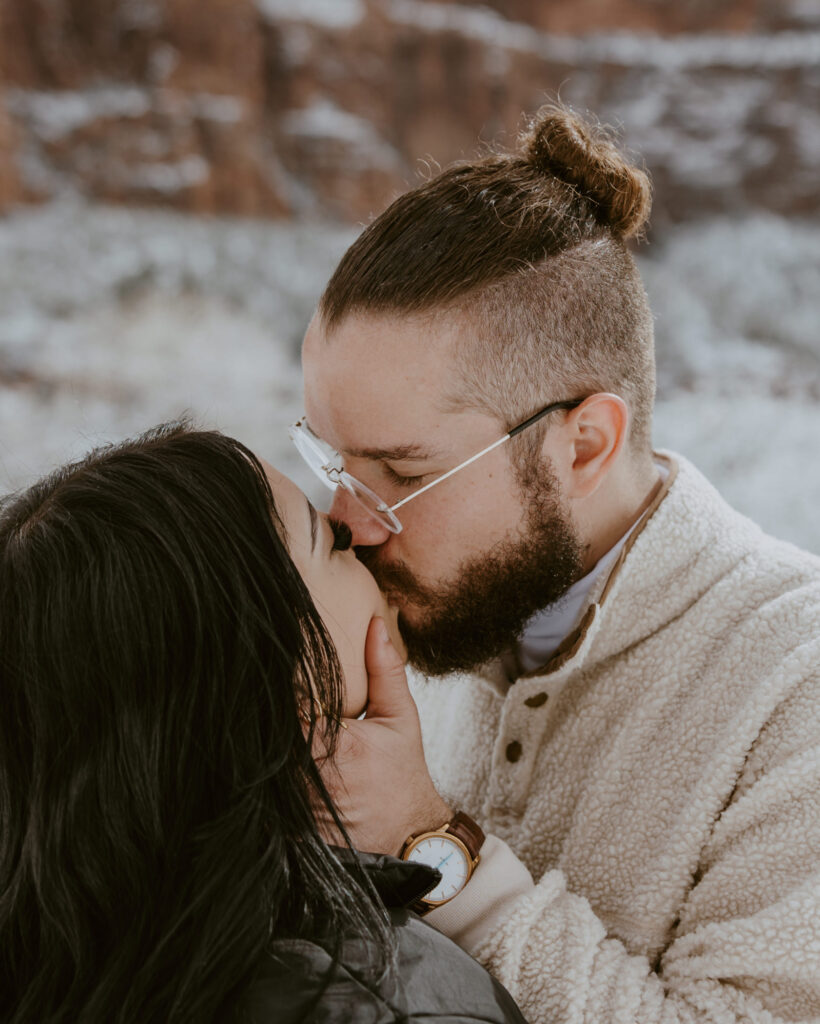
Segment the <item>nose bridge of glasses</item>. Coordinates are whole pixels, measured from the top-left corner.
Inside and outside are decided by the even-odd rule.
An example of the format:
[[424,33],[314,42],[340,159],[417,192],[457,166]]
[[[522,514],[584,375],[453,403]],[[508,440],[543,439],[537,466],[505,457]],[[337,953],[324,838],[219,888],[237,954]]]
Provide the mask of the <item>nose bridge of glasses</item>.
[[301,419],[290,428],[289,435],[295,446],[305,462],[318,478],[330,488],[335,488],[339,482],[338,477],[343,468],[341,457],[328,445],[314,434]]
[[[290,435],[300,453],[307,464],[325,485],[335,492],[332,508],[338,507],[342,494],[348,495],[357,508],[376,520],[378,524],[393,533],[401,532],[402,527],[387,502],[360,480],[345,469],[343,457],[322,439],[313,433],[304,421],[300,420],[290,429]],[[344,516],[345,522],[349,516]]]

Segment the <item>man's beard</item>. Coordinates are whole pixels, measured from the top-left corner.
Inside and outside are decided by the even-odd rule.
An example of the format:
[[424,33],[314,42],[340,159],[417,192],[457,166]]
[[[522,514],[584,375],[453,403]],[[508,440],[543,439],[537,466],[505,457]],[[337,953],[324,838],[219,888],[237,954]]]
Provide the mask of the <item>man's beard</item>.
[[423,585],[403,562],[382,562],[377,548],[357,548],[357,553],[384,591],[423,610],[420,621],[411,624],[402,612],[398,621],[411,664],[429,675],[441,675],[455,671],[469,671],[515,647],[532,615],[560,599],[583,574],[583,549],[562,506],[555,477],[548,467],[541,467],[537,478],[522,485],[522,494],[529,508],[521,534],[494,546],[490,552],[462,562],[453,581],[438,587]]

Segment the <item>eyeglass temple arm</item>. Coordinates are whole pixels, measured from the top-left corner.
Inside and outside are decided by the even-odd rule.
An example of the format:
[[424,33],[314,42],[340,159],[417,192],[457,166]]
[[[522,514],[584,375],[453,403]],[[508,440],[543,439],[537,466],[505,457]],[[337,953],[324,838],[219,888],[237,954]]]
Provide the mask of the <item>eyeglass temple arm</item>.
[[422,494],[437,484],[445,480],[461,469],[467,466],[482,456],[509,440],[512,435],[508,433],[501,438],[470,458],[434,480],[415,491],[409,496],[390,507],[390,511],[394,511],[398,509],[414,498]]
[[547,406],[510,430],[507,437],[511,438],[522,432],[546,415],[554,411],[561,409],[573,409],[583,403],[584,399],[557,402]]
[[515,436],[551,412],[561,409],[570,409],[575,408],[585,400],[583,399],[554,403],[539,411],[520,424],[513,428],[501,438],[465,461],[411,494],[389,508],[392,513],[408,502],[454,474]]

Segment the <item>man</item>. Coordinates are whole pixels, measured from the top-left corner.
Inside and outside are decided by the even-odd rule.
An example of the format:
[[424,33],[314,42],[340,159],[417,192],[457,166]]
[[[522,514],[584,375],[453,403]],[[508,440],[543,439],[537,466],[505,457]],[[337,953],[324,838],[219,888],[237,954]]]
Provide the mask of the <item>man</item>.
[[304,343],[306,416],[293,435],[308,462],[336,488],[331,513],[349,524],[359,554],[397,605],[411,662],[424,673],[413,684],[424,742],[398,655],[372,631],[369,637],[370,699],[365,720],[347,723],[332,784],[359,847],[437,863],[444,881],[427,899],[427,918],[495,972],[532,1022],[805,1021],[820,1018],[820,561],[770,537],[726,505],[695,468],[680,458],[651,451],[654,364],[651,313],[625,239],[639,232],[649,212],[648,182],[609,142],[561,107],[542,110],[521,153],[453,167],[401,197],[354,242],[328,285]]

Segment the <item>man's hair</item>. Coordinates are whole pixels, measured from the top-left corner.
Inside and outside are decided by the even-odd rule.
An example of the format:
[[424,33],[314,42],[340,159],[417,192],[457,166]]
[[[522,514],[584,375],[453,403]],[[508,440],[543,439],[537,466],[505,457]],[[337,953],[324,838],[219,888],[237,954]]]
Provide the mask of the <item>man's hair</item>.
[[[550,401],[580,398],[601,391],[617,392],[628,402],[632,417],[630,438],[635,450],[649,451],[655,384],[652,318],[642,281],[624,240],[641,233],[651,208],[651,192],[647,174],[626,162],[604,129],[585,122],[564,106],[542,107],[522,139],[520,153],[493,155],[455,165],[399,197],[365,229],[343,257],[323,295],[318,309],[329,332],[350,313],[397,314],[454,314],[461,329],[455,351],[456,373],[451,399],[454,407],[476,407],[497,415],[510,427]],[[537,450],[542,434],[529,432],[529,451]]]

